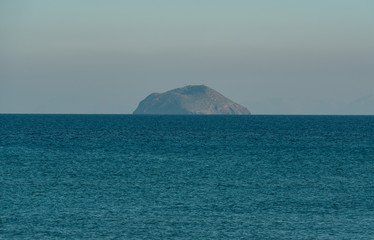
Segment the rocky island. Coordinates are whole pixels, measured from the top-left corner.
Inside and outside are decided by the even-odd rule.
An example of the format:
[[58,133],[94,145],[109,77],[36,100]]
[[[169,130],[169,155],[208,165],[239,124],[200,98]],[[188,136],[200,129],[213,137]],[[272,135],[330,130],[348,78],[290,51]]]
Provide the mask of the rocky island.
[[137,108],[132,114],[168,114],[172,115],[177,114],[195,114],[226,115],[250,115],[251,113],[247,108],[236,103],[227,98],[218,92],[204,85],[191,85],[175,89],[162,93],[153,93],[140,102]]

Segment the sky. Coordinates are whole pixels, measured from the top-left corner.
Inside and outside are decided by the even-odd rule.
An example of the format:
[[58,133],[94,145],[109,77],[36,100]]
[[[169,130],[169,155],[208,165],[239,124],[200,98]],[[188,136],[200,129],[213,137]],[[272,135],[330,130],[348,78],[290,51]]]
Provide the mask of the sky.
[[247,107],[255,114],[374,114],[374,39],[374,0],[315,0],[311,1],[289,0],[198,0],[181,1],[175,0],[128,0],[66,0],[62,1],[40,0],[2,0],[0,4],[0,113],[103,113],[126,114],[132,113],[140,101],[152,92],[162,92],[187,85],[204,84],[220,92],[229,98]]

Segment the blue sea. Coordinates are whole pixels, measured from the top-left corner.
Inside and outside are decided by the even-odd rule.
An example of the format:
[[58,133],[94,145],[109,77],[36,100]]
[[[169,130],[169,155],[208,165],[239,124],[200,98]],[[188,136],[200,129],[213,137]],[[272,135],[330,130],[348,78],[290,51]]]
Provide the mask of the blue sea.
[[0,239],[340,239],[374,239],[374,116],[147,116],[125,115],[12,115],[2,114],[0,118]]

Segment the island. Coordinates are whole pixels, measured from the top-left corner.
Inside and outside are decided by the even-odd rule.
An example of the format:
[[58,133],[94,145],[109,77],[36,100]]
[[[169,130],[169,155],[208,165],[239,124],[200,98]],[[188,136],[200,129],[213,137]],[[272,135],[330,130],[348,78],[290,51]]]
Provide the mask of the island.
[[177,88],[163,93],[152,93],[140,102],[133,114],[143,114],[166,115],[189,115],[193,114],[206,115],[250,115],[251,113],[247,108],[232,101],[215,90],[204,85],[190,85],[181,88]]

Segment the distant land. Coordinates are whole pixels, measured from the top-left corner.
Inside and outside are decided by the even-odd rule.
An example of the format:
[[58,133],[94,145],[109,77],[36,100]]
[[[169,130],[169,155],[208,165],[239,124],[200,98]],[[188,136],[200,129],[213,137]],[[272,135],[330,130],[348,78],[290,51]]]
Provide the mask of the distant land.
[[180,88],[178,88],[162,93],[153,93],[140,102],[137,108],[132,114],[156,114],[160,115],[187,114],[212,115],[251,115],[250,111],[245,107],[232,101],[215,90],[204,85],[191,85]]

